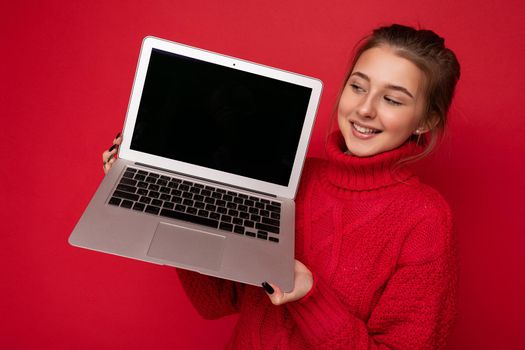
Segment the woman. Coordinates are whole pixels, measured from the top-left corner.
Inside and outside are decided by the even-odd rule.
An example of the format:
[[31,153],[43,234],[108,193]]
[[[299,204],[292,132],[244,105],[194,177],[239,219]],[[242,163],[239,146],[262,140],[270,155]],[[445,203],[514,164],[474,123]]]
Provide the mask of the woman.
[[[204,317],[211,319],[238,312],[240,317],[228,346],[233,349],[422,349],[443,347],[455,314],[456,262],[450,210],[443,198],[434,190],[418,181],[406,164],[428,154],[445,128],[447,114],[461,71],[454,53],[444,46],[444,40],[432,32],[398,25],[375,29],[358,49],[340,94],[335,115],[339,129],[328,136],[325,160],[309,158],[304,169],[296,202],[296,263],[295,286],[292,292],[284,293],[270,281],[262,284],[269,298],[264,297],[263,289],[178,270],[182,283],[193,304]],[[118,136],[111,149],[103,153],[104,171],[108,171],[122,139]]]

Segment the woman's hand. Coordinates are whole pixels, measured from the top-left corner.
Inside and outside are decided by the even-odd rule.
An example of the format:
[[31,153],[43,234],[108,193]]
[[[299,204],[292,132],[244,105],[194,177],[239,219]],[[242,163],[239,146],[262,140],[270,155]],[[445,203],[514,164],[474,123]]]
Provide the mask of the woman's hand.
[[264,282],[263,287],[269,296],[273,305],[282,305],[289,302],[298,300],[305,296],[311,289],[313,285],[313,276],[310,270],[303,264],[297,260],[295,260],[295,270],[294,287],[292,291],[288,293],[282,292],[278,286]]
[[122,142],[122,138],[121,133],[118,133],[114,140],[113,139],[113,144],[108,150],[104,151],[102,155],[103,163],[103,169],[105,174],[107,174],[109,170],[115,161],[116,160],[115,155],[117,154],[119,146]]

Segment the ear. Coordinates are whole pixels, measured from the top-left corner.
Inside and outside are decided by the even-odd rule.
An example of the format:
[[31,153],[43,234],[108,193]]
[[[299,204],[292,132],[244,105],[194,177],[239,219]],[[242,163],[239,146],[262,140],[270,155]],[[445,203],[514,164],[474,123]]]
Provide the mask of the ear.
[[438,113],[434,112],[432,112],[426,119],[426,120],[421,123],[416,129],[414,132],[415,135],[420,135],[428,132],[435,128],[438,125],[439,121],[439,117]]

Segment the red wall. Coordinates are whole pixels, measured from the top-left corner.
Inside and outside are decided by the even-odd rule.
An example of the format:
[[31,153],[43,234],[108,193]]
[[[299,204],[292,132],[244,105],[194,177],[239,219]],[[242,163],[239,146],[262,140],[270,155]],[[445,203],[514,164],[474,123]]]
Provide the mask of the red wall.
[[202,348],[221,349],[236,318],[203,322],[185,298],[173,269],[74,248],[66,240],[103,175],[100,154],[122,127],[142,37],[153,35],[317,77],[324,81],[325,88],[309,154],[321,156],[327,121],[354,42],[377,25],[395,22],[432,28],[444,36],[458,55],[463,68],[448,137],[436,157],[421,168],[423,178],[443,192],[454,210],[461,252],[461,279],[460,312],[450,349],[525,349],[525,286],[524,161],[524,68],[525,6],[522,1],[465,0],[355,1],[245,1],[211,1],[155,1],[108,2],[104,1],[4,1],[0,6],[0,111],[1,124],[0,207],[1,232],[0,315],[0,343],[3,348],[22,349],[52,346],[57,349],[149,348],[178,349]]

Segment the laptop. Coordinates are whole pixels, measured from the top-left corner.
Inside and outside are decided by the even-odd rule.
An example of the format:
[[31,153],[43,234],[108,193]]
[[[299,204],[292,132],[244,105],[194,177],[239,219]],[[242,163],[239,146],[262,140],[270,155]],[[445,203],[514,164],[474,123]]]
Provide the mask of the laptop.
[[123,140],[116,161],[99,186],[70,236],[69,243],[74,246],[157,264],[192,270],[207,275],[259,286],[264,280],[276,284],[285,291],[293,290],[295,197],[322,89],[320,80],[154,37],[147,37],[143,40],[123,131]]

